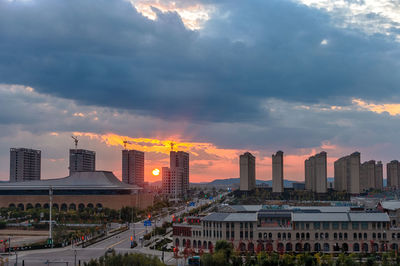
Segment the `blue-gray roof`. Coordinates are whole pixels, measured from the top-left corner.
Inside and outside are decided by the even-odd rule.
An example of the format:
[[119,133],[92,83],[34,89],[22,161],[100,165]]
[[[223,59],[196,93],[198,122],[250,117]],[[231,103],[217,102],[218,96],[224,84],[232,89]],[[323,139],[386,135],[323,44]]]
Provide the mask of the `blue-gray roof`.
[[213,213],[209,215],[203,218],[202,217],[202,221],[206,221],[229,222],[256,222],[257,220],[257,214],[255,213]]

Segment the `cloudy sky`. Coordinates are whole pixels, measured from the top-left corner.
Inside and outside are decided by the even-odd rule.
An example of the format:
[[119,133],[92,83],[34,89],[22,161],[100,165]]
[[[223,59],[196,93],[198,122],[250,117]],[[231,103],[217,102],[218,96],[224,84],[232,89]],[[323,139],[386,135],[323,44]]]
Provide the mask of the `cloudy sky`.
[[257,158],[257,179],[271,179],[271,154],[281,149],[285,154],[285,179],[304,180],[304,159],[322,149],[328,153],[328,176],[333,176],[333,161],[356,150],[361,152],[362,161],[373,159],[387,162],[400,157],[400,0],[173,0],[0,0],[0,180],[9,178],[9,147],[28,147],[42,150],[42,178],[67,176],[68,149],[73,147],[72,134],[80,137],[79,147],[97,151],[97,169],[113,170],[117,176],[121,176],[121,153],[123,139],[131,141],[130,148],[146,151],[146,181],[154,181],[161,178],[150,175],[152,170],[169,164],[168,152],[172,140],[178,149],[190,152],[191,182],[198,182],[221,178],[238,177],[238,155],[246,151],[252,152]]

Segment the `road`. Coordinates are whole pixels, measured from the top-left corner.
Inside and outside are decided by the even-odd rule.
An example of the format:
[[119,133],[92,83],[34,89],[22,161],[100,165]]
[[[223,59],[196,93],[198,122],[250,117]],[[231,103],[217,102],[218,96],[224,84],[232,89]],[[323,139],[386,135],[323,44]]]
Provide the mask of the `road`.
[[[146,232],[143,221],[130,226],[131,229],[110,238],[104,240],[85,248],[68,246],[64,248],[23,251],[17,252],[18,260],[18,265],[22,265],[22,261],[24,261],[24,265],[28,266],[35,265],[75,265],[75,253],[76,255],[76,265],[83,265],[83,262],[88,262],[92,258],[98,258],[104,255],[108,249],[114,249],[116,253],[121,253],[134,252],[158,256],[160,259],[162,255],[162,251],[152,250],[142,246],[139,240]],[[201,200],[197,206],[191,207],[186,207],[182,210],[173,214],[178,216],[187,211],[193,208],[210,203],[212,201],[206,200]],[[176,264],[177,263],[173,257],[173,252],[164,252],[164,261],[168,264]],[[171,222],[171,214],[162,218],[156,219],[156,223],[152,221],[152,227],[162,225],[162,223],[166,221]],[[133,249],[130,248],[130,238],[135,231],[135,238],[138,243],[137,247]],[[15,254],[9,258],[10,265],[14,265],[16,258]],[[151,232],[150,228],[148,228],[148,232]]]

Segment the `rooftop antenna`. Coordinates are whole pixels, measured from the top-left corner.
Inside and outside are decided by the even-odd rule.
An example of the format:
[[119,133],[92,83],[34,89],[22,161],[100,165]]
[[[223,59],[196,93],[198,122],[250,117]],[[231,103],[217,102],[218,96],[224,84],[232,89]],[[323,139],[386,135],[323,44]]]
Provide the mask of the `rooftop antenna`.
[[73,136],[70,137],[73,139],[74,139],[75,149],[76,151],[77,149],[78,143],[79,141],[77,137]]
[[171,151],[173,151],[174,144],[171,140],[170,144],[171,146]]

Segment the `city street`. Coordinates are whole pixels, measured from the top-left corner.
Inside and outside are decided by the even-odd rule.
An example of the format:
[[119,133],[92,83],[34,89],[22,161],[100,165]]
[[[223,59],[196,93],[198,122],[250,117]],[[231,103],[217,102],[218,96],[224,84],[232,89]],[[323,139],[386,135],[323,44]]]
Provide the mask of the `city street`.
[[[18,265],[22,265],[22,260],[26,266],[35,265],[73,265],[81,263],[90,261],[90,259],[99,257],[105,254],[106,251],[110,249],[114,249],[116,253],[121,253],[134,252],[158,256],[161,260],[162,255],[162,251],[153,250],[141,246],[140,236],[141,237],[146,234],[146,229],[142,221],[134,224],[133,227],[131,223],[130,230],[126,231],[85,248],[77,247],[77,248],[69,246],[64,248],[38,250],[26,251],[21,251],[17,253],[18,259]],[[156,225],[161,226],[163,222],[171,222],[172,215],[168,215],[161,218],[156,218],[152,219],[152,227],[148,227],[147,231],[150,232]],[[189,210],[214,201],[206,200],[200,200],[200,204],[196,206],[186,207],[183,209],[174,213],[173,215],[178,216]],[[164,262],[167,264],[175,264],[177,263],[173,256],[173,252],[164,252]],[[135,231],[135,239],[138,244],[138,246],[133,249],[130,248],[130,238]],[[15,264],[16,258],[15,252],[9,259],[11,265]]]

